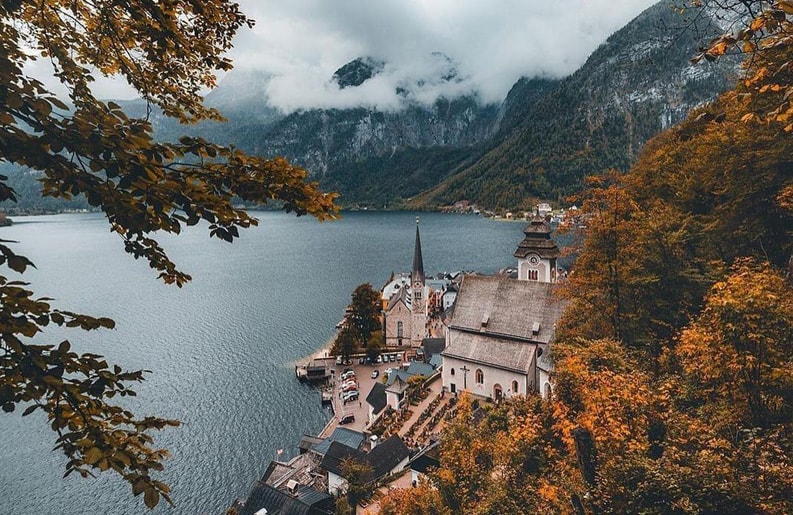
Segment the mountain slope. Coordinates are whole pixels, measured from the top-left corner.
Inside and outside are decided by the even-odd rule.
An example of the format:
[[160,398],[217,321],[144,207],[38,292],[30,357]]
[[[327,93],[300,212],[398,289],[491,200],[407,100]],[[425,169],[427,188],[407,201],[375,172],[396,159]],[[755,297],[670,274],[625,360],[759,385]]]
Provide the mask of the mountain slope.
[[533,197],[560,199],[565,195],[582,187],[584,177],[612,168],[625,170],[634,160],[645,142],[656,133],[681,120],[690,110],[725,90],[736,78],[736,62],[729,60],[691,65],[689,59],[700,44],[702,36],[717,32],[715,25],[704,28],[702,33],[678,32],[669,28],[682,25],[683,21],[664,1],[648,9],[612,36],[594,52],[583,66],[537,102],[521,102],[514,97],[522,91],[514,87],[504,104],[514,106],[505,116],[505,120],[490,149],[476,162],[416,199],[415,206],[447,204],[464,198],[489,207],[530,207]]

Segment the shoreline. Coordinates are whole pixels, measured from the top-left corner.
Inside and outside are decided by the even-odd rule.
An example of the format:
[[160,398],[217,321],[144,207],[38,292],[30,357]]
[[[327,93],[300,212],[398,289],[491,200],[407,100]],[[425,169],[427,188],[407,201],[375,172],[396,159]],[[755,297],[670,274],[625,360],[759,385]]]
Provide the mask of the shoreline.
[[308,355],[297,359],[291,363],[291,366],[301,366],[315,359],[321,359],[330,358],[330,350],[332,349],[336,336],[335,334],[327,340],[322,346]]

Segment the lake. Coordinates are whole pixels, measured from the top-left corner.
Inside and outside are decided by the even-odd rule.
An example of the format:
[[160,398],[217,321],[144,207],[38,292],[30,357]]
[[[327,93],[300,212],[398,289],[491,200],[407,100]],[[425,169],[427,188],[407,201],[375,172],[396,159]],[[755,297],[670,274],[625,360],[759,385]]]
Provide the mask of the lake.
[[[278,213],[260,212],[260,226],[247,231],[233,244],[209,239],[206,230],[189,230],[178,237],[163,237],[161,241],[180,268],[194,277],[183,289],[162,284],[147,264],[124,254],[120,240],[98,213],[17,218],[13,226],[0,229],[0,239],[20,241],[13,250],[30,258],[39,267],[24,274],[37,296],[53,297],[57,308],[116,319],[116,330],[88,333],[55,329],[45,335],[49,344],[69,338],[77,352],[96,352],[129,369],[152,370],[129,405],[137,415],[152,414],[182,420],[183,426],[156,434],[157,444],[172,451],[161,477],[173,487],[174,509],[162,503],[153,513],[194,514],[221,514],[234,498],[243,497],[282,447],[285,459],[297,453],[296,445],[303,433],[317,434],[329,418],[316,390],[295,380],[293,364],[330,340],[356,285],[367,282],[379,289],[392,273],[411,270],[416,214],[393,212],[346,213],[340,221],[325,223]],[[0,416],[0,514],[147,514],[141,498],[132,497],[130,486],[108,473],[95,479],[63,478],[65,456],[51,451],[55,438],[39,412],[23,419],[18,411]],[[422,213],[420,226],[426,274],[467,269],[488,273],[517,264],[512,254],[522,238],[524,223],[489,220],[469,215]]]

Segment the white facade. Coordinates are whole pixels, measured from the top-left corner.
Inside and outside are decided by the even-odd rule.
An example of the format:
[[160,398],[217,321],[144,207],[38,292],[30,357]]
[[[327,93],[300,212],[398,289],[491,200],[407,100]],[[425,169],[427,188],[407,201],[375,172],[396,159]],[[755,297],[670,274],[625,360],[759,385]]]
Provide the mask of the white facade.
[[502,369],[487,365],[468,362],[444,355],[442,373],[442,382],[447,391],[454,393],[465,391],[478,396],[493,399],[508,398],[534,391],[535,380],[533,376],[534,366],[533,361],[531,368],[523,373]]
[[556,278],[556,259],[544,259],[534,252],[524,258],[518,260],[518,279],[526,281],[530,280],[549,283],[554,282]]
[[346,492],[348,485],[347,481],[342,477],[332,472],[328,471],[328,493],[331,495],[336,496],[340,493]]
[[442,307],[444,311],[452,307],[456,299],[457,295],[457,290],[448,290],[443,294],[442,299]]

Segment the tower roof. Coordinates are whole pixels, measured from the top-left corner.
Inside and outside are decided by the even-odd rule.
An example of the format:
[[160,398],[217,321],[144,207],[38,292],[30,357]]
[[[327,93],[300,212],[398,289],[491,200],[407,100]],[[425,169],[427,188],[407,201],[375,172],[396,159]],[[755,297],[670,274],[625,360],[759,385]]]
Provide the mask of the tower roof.
[[542,217],[535,215],[528,225],[524,229],[525,236],[513,255],[518,258],[524,258],[531,253],[536,253],[542,258],[556,258],[561,254],[555,241],[551,237],[552,230],[550,226]]
[[416,232],[414,253],[412,273],[414,283],[419,277],[423,284],[425,278],[424,271],[419,229],[419,218],[416,216]]

